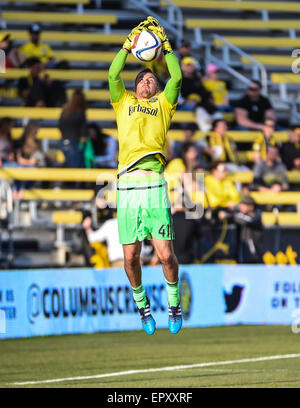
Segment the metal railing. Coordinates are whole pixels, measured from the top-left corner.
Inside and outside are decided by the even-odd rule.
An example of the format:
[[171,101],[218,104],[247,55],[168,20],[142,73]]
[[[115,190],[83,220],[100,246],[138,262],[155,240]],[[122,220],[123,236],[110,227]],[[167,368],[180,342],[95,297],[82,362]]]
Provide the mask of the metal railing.
[[159,20],[164,27],[166,31],[172,33],[176,40],[178,41],[182,40],[183,36],[183,27],[184,23],[181,9],[177,6],[170,0],[164,0],[169,4],[168,9],[168,20],[164,19],[149,7],[159,4],[156,2],[144,0],[130,0],[129,3],[132,6],[137,9],[139,9],[146,15],[151,15]]
[[218,64],[222,68],[241,81],[247,84],[251,81],[247,77],[241,74],[232,67],[233,63],[230,57],[230,53],[231,51],[240,56],[245,58],[251,62],[253,66],[252,73],[252,78],[260,80],[262,87],[263,92],[266,96],[268,93],[268,83],[267,72],[263,64],[256,60],[251,56],[238,47],[232,44],[226,40],[221,36],[217,34],[213,34],[213,38],[218,40],[224,44],[224,47],[222,47],[222,59],[216,57],[212,55],[212,44],[206,44],[206,62],[210,61]]

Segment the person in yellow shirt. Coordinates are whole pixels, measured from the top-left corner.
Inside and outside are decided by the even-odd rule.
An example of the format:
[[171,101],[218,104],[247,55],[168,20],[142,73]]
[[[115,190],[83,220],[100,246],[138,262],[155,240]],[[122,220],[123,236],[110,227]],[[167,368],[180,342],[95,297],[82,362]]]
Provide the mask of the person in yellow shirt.
[[211,169],[211,174],[205,175],[205,180],[206,198],[208,206],[212,209],[216,209],[220,208],[224,210],[233,211],[240,200],[240,196],[233,182],[226,178],[227,174],[226,164],[222,162],[217,162],[212,164]]
[[[142,274],[140,260],[142,241],[150,238],[162,264],[167,288],[169,307],[169,317],[168,322],[170,333],[175,334],[181,329],[182,321],[178,277],[178,263],[172,243],[174,236],[167,185],[163,175],[167,155],[166,146],[166,135],[171,123],[171,119],[175,112],[181,87],[182,76],[179,63],[173,51],[163,28],[155,18],[150,16],[132,30],[110,66],[108,79],[112,105],[115,112],[118,130],[119,148],[118,180],[117,195],[117,213],[119,237],[120,242],[123,246],[125,271],[132,288],[134,299],[140,314],[142,326],[147,334],[152,335],[156,329],[155,321],[150,311],[150,301],[142,284]],[[160,84],[158,79],[149,68],[142,71],[136,76],[134,93],[127,91],[120,74],[126,62],[127,57],[131,50],[131,43],[134,36],[146,29],[157,34],[160,38],[170,77],[163,91],[160,90]]]
[[203,85],[206,89],[208,91],[212,93],[214,99],[214,103],[219,109],[223,109],[227,110],[229,103],[227,87],[224,81],[219,80],[219,72],[220,70],[218,66],[214,64],[208,64],[206,71],[206,75],[203,80]]
[[226,121],[223,119],[216,119],[212,125],[212,130],[209,136],[207,136],[209,148],[210,148],[209,152],[211,156],[212,161],[220,161],[225,162],[229,164],[237,164],[238,162],[236,146],[233,140],[231,140],[227,133],[228,127]]
[[53,68],[55,65],[54,52],[48,44],[40,43],[41,27],[37,24],[32,24],[29,29],[30,41],[19,48],[19,54],[23,62],[31,58],[37,58],[42,63],[44,68]]
[[266,118],[263,125],[262,132],[261,134],[260,134],[256,137],[252,146],[253,155],[253,159],[255,163],[257,163],[262,160],[266,160],[266,155],[268,146],[275,146],[276,144],[276,139],[274,134],[275,128],[276,125],[274,120],[270,118]]

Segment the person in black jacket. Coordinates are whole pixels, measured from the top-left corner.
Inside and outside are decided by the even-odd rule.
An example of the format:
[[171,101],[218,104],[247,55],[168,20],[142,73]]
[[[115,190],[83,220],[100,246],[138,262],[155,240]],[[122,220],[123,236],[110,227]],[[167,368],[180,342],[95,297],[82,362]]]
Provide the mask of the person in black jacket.
[[263,240],[262,219],[261,212],[256,208],[256,204],[254,200],[250,195],[247,195],[242,198],[237,211],[233,214],[233,221],[237,227],[237,259],[238,263],[261,263],[262,261]]
[[70,99],[63,109],[60,117],[58,126],[61,132],[62,138],[62,143],[61,147],[65,157],[65,166],[69,168],[84,168],[85,166],[83,152],[80,143],[88,136],[88,132],[86,114],[86,102],[84,94],[81,90],[75,90]]

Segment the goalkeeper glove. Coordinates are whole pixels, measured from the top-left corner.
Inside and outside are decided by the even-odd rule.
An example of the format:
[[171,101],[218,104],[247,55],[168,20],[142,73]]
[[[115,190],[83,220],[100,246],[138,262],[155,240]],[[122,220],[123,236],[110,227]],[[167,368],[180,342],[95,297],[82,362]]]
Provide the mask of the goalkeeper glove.
[[157,19],[151,16],[148,16],[147,19],[149,25],[146,27],[151,31],[152,31],[156,34],[157,34],[161,41],[162,45],[162,50],[164,54],[165,55],[173,51],[164,29],[160,24]]
[[131,52],[131,44],[133,39],[135,35],[146,29],[147,29],[147,25],[150,23],[146,20],[144,20],[136,27],[132,29],[132,30],[126,39],[122,47],[123,49],[129,53]]

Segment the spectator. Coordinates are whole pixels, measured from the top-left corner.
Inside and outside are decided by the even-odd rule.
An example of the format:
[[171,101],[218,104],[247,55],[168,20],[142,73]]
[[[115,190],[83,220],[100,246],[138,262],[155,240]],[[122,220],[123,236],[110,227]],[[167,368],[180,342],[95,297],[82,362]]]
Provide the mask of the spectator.
[[84,229],[89,240],[90,244],[100,242],[107,242],[107,247],[109,262],[111,267],[124,267],[123,250],[122,246],[119,242],[119,238],[117,218],[112,218],[104,222],[95,232],[92,228],[92,217],[86,217],[83,221],[82,225]]
[[197,149],[198,153],[198,159],[200,164],[202,168],[206,168],[206,163],[203,157],[203,152],[202,143],[198,141],[199,142],[194,142],[193,139],[195,132],[197,128],[195,125],[187,125],[183,130],[183,135],[184,133],[183,140],[181,141],[172,141],[171,144],[169,155],[169,161],[175,158],[180,158],[181,156],[182,147],[189,143],[192,143],[195,148]]
[[281,163],[281,160],[279,156],[278,147],[269,145],[267,149],[266,159],[256,163],[253,169],[253,184],[252,189],[257,190],[263,192],[270,192],[277,193],[281,191],[288,190],[289,186],[285,165]]
[[229,105],[228,93],[226,83],[223,81],[219,80],[219,75],[220,69],[217,65],[213,64],[208,64],[206,68],[206,76],[203,81],[203,84],[207,91],[211,92],[213,96],[215,106],[222,111],[230,111],[233,109]]
[[87,106],[84,94],[81,90],[75,90],[67,104],[63,107],[58,126],[61,132],[62,138],[61,147],[65,157],[65,166],[69,168],[84,168],[85,166],[83,152],[80,144],[88,135],[86,113]]
[[238,248],[238,256],[237,258],[239,263],[262,263],[262,258],[263,242],[262,219],[261,212],[256,208],[256,204],[254,200],[251,196],[244,196],[240,202],[238,211],[234,215],[234,221],[238,228],[237,233],[237,237],[239,245]]
[[32,24],[29,29],[29,33],[30,41],[20,47],[19,52],[21,58],[23,62],[29,59],[34,58],[38,59],[43,65],[43,68],[52,68],[55,66],[54,53],[50,46],[48,44],[40,43],[41,27],[37,24]]
[[84,150],[85,166],[88,168],[98,167],[99,168],[117,168],[116,158],[118,150],[118,144],[116,140],[112,137],[102,132],[101,128],[96,123],[88,124],[88,132],[89,136],[86,140],[84,144]]
[[198,127],[201,131],[209,131],[211,130],[213,121],[217,119],[221,119],[223,118],[222,113],[218,112],[217,108],[214,104],[213,99],[213,97],[211,93],[206,93],[206,94],[199,103],[195,111],[195,116]]
[[170,174],[179,173],[184,173],[182,172],[191,173],[195,171],[195,170],[203,168],[200,160],[199,159],[199,151],[195,143],[191,141],[182,143],[181,150],[178,158],[175,158],[169,162],[165,169],[166,173]]
[[256,207],[255,200],[249,195],[245,195],[241,200],[237,210],[234,212],[230,221],[233,221],[237,227],[237,251],[236,258],[239,263],[262,263],[262,258],[263,242],[262,217],[261,212]]
[[5,65],[6,69],[13,68],[18,68],[21,64],[21,59],[17,48],[13,45],[10,34],[6,34],[0,41],[0,49],[2,49],[5,53]]
[[24,132],[21,138],[18,151],[17,152],[17,163],[24,166],[45,167],[47,166],[46,158],[41,148],[39,140],[37,138],[37,133],[40,127],[38,122],[34,120],[29,121],[24,130]]
[[289,141],[282,144],[281,149],[281,157],[283,162],[287,168],[287,170],[300,170],[300,128],[297,126],[295,126],[290,128],[289,135]]
[[15,155],[13,143],[11,135],[11,131],[14,123],[12,119],[8,117],[5,117],[0,120],[0,167],[15,163]]
[[182,76],[182,81],[181,94],[179,100],[179,109],[184,110],[194,111],[197,105],[206,97],[207,93],[201,82],[201,79],[199,75],[196,70],[196,62],[194,58],[190,57],[184,57],[181,62]]
[[275,127],[276,125],[274,120],[270,118],[266,118],[263,125],[262,130],[262,134],[261,134],[255,139],[252,147],[253,155],[253,159],[255,163],[257,163],[261,160],[265,160],[266,158],[266,154],[267,148],[269,145],[274,146],[276,143],[275,134],[274,136]]
[[208,135],[206,137],[207,140],[206,147],[204,147],[204,151],[209,157],[211,161],[221,161],[226,163],[227,170],[229,170],[228,166],[229,168],[233,164],[237,165],[238,161],[236,147],[235,143],[231,140],[227,133],[228,128],[225,119],[216,119],[212,124],[212,132]]
[[198,241],[201,237],[200,226],[199,220],[191,218],[189,219],[186,218],[186,208],[177,208],[173,215],[173,219],[175,238],[173,243],[174,247],[174,251],[178,260],[179,264],[191,264],[195,261],[197,252],[197,247]]
[[192,56],[191,45],[189,41],[183,40],[177,44],[177,48],[175,53],[177,57],[181,64],[182,59],[186,57],[192,57],[194,61],[195,67],[197,72],[200,72],[201,67],[199,62]]
[[262,95],[261,92],[262,87],[260,82],[256,80],[252,80],[249,85],[248,89],[247,94],[238,101],[235,105],[235,113],[238,129],[243,130],[263,130],[264,121],[267,118],[273,119],[275,122],[276,118],[275,113],[273,108],[269,99]]
[[205,178],[206,198],[208,206],[218,215],[218,211],[233,212],[240,199],[239,194],[233,182],[226,178],[227,174],[226,164],[222,162],[216,162],[211,165],[211,174],[208,174]]
[[23,99],[25,106],[31,106],[42,107],[46,106],[47,102],[46,87],[44,81],[40,77],[42,70],[42,66],[37,58],[32,58],[27,61],[27,65],[30,71],[28,77],[23,77],[19,79],[18,84],[18,91],[21,98]]

